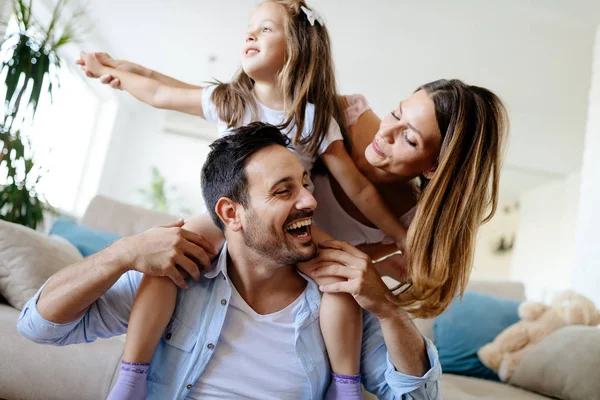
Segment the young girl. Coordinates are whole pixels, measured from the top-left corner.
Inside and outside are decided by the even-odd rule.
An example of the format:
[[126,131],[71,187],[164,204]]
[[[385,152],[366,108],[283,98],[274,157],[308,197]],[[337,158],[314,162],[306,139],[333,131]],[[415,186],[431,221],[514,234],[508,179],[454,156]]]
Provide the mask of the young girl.
[[[107,55],[83,54],[78,62],[90,77],[102,77],[103,81],[128,92],[138,99],[157,108],[175,110],[199,116],[217,123],[221,134],[226,134],[228,130],[257,120],[279,126],[291,138],[296,153],[309,173],[318,156],[358,209],[402,248],[406,233],[374,187],[358,170],[345,149],[343,139],[344,123],[342,106],[337,95],[329,36],[322,17],[308,8],[303,0],[266,0],[251,15],[242,54],[242,68],[231,82],[205,88],[189,85],[128,62],[111,60]],[[120,377],[108,399],[145,398],[146,392],[145,374],[155,349],[175,307],[177,287],[168,278],[144,277],[132,308]],[[344,294],[324,294],[321,308],[321,327],[334,376],[327,397],[361,398],[359,371],[362,330],[362,311],[351,296]],[[222,234],[206,214],[189,222],[218,248],[222,245]],[[330,283],[331,277],[317,281],[320,285]]]

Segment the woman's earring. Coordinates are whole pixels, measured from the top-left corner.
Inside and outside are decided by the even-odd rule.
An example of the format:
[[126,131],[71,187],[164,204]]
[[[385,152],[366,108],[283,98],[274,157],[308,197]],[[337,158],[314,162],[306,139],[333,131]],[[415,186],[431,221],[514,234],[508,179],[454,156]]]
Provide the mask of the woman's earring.
[[433,172],[429,171],[428,172],[424,172],[423,175],[426,179],[431,180],[433,176]]

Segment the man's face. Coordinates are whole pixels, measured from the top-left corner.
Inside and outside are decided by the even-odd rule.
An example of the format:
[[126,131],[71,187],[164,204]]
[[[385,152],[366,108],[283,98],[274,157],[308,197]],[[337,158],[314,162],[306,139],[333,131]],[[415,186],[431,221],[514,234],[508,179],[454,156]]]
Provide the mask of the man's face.
[[248,207],[244,210],[242,234],[246,245],[281,265],[292,265],[312,259],[316,254],[317,249],[312,240],[311,231],[312,217],[317,201],[306,188],[307,173],[298,160],[289,150],[281,146],[271,146],[256,153],[248,160],[246,167],[249,201]]

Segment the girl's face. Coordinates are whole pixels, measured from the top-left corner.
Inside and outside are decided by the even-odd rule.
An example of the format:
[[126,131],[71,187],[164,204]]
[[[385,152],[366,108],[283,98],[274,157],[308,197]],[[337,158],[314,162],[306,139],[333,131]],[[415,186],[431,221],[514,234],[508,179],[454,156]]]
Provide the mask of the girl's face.
[[420,90],[401,102],[394,111],[383,118],[378,131],[372,142],[365,150],[365,157],[370,164],[389,173],[411,179],[421,174],[430,172],[435,168],[441,147],[441,136],[435,112],[434,103],[425,91]]
[[251,15],[242,52],[242,67],[246,74],[256,81],[266,80],[270,81],[274,79],[279,71],[283,68],[285,62],[286,48],[285,21],[286,15],[282,6],[272,2],[265,2],[258,6]]

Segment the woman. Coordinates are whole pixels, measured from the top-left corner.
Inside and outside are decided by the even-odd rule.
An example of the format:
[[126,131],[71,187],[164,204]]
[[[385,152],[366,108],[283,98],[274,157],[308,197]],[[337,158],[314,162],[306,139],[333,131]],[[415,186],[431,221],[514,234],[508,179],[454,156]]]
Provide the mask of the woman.
[[[458,292],[462,294],[469,279],[477,231],[480,224],[489,220],[496,211],[503,144],[507,135],[508,125],[506,110],[500,99],[487,89],[468,85],[458,80],[439,80],[421,86],[380,121],[362,97],[354,96],[348,97],[349,140],[351,144],[351,157],[362,173],[373,183],[404,224],[409,225],[406,260],[397,255],[377,264],[380,274],[413,282],[407,295],[401,297],[401,303],[416,317],[432,317],[442,313]],[[355,245],[375,259],[394,250],[394,245],[388,245],[383,233],[372,226],[351,203],[331,177],[323,175],[314,178],[315,196],[319,203],[314,219],[316,224],[335,238]]]

